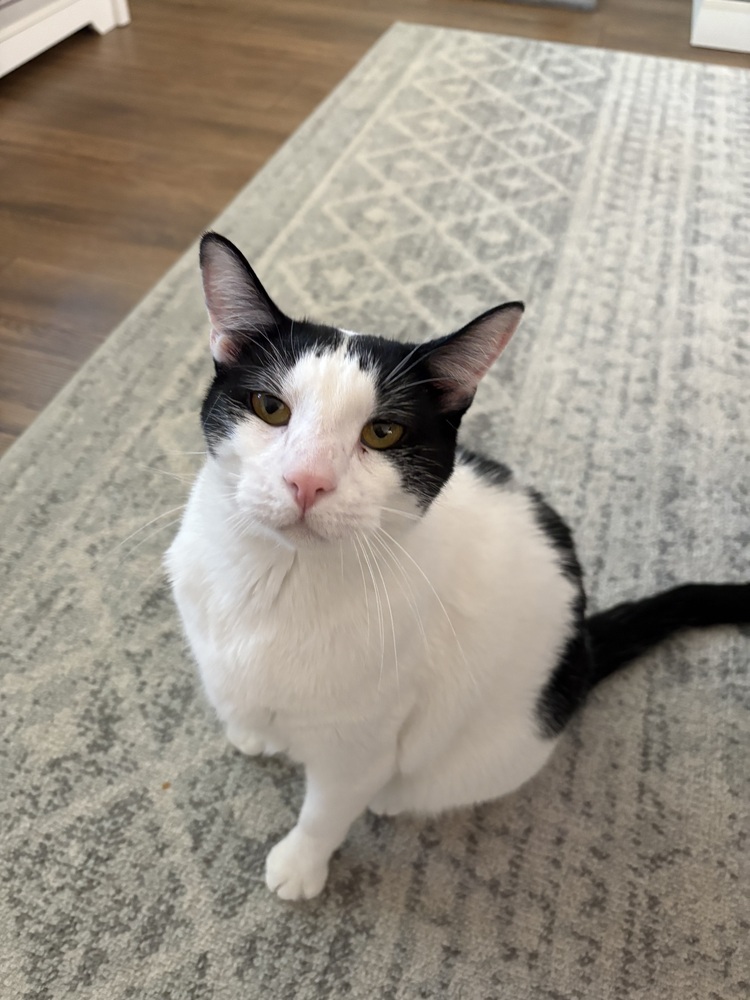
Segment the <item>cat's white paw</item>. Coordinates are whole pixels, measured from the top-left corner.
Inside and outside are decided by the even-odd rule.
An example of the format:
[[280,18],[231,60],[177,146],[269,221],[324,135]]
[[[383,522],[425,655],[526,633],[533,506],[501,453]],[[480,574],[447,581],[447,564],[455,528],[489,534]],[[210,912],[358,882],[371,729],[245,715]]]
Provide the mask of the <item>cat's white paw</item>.
[[284,900],[312,899],[322,891],[328,875],[328,856],[322,856],[314,842],[296,827],[270,851],[266,863],[266,884],[271,891],[275,892]]

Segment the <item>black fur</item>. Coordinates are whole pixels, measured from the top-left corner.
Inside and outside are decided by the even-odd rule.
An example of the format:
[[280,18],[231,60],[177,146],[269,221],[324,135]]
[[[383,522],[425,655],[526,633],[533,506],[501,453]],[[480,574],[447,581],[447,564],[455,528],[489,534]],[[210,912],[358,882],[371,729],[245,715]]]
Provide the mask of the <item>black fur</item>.
[[677,632],[685,629],[750,623],[750,584],[701,584],[691,583],[633,602],[626,602],[584,619],[582,601],[574,606],[576,629],[568,643],[553,674],[540,695],[537,712],[544,734],[553,737],[558,735],[594,686]]
[[572,608],[573,616],[572,631],[553,672],[543,689],[538,700],[537,711],[543,734],[549,737],[555,737],[563,730],[575,712],[583,703],[591,687],[594,668],[588,634],[585,624],[585,595],[582,586]]
[[592,616],[586,622],[594,661],[593,686],[677,631],[688,628],[702,628],[723,625],[745,624],[750,622],[750,584],[697,584],[692,582],[635,602],[626,602]]
[[539,527],[557,553],[560,566],[565,576],[582,589],[582,571],[576,555],[572,534],[568,526],[562,518],[545,500],[541,493],[530,488],[527,492],[532,501],[537,522]]
[[278,371],[289,371],[305,354],[333,350],[339,347],[345,335],[335,328],[306,321],[294,322],[280,313],[273,325],[269,325],[265,339],[249,332],[239,340],[239,355],[232,364],[215,364],[215,376],[203,402],[201,413],[202,425],[209,449],[213,452],[218,441],[229,435],[238,421],[251,418],[249,403],[251,392],[260,390],[275,394],[281,394]]
[[453,471],[456,451],[456,441],[463,411],[444,413],[440,407],[441,394],[433,379],[423,345],[397,343],[383,338],[356,336],[349,341],[348,350],[374,378],[378,400],[378,418],[392,420],[403,425],[407,430],[398,445],[384,452],[384,456],[396,465],[404,488],[425,508],[437,497]]
[[505,486],[512,478],[512,471],[505,465],[494,460],[488,458],[459,444],[457,451],[457,459],[463,464],[467,464],[482,478],[496,486]]

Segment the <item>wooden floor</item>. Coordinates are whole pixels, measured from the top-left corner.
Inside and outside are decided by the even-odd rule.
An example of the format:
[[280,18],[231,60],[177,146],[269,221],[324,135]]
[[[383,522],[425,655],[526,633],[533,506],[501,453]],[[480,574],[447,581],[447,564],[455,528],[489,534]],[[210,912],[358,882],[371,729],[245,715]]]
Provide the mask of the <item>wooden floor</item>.
[[198,234],[395,20],[422,22],[750,67],[750,57],[689,47],[690,0],[601,0],[595,13],[502,3],[498,0],[131,0],[132,25],[103,37],[84,30],[0,81],[0,452],[6,448]]

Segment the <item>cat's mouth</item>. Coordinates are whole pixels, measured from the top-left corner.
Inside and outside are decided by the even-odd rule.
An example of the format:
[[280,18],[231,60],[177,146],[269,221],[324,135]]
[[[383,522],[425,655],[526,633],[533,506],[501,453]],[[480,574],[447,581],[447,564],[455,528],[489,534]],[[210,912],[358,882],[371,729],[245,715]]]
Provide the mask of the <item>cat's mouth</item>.
[[308,518],[301,517],[286,525],[281,527],[281,533],[289,539],[296,542],[329,541],[330,539],[324,534],[313,526]]

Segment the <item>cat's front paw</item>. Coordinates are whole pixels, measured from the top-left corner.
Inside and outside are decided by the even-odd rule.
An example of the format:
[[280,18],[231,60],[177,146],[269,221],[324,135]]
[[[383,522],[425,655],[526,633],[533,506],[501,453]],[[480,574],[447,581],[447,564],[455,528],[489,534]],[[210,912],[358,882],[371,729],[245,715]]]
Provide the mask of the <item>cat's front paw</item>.
[[284,900],[312,899],[322,891],[328,875],[328,856],[322,856],[314,841],[302,832],[298,827],[294,827],[291,832],[270,851],[266,863],[266,884],[271,891],[275,892]]

